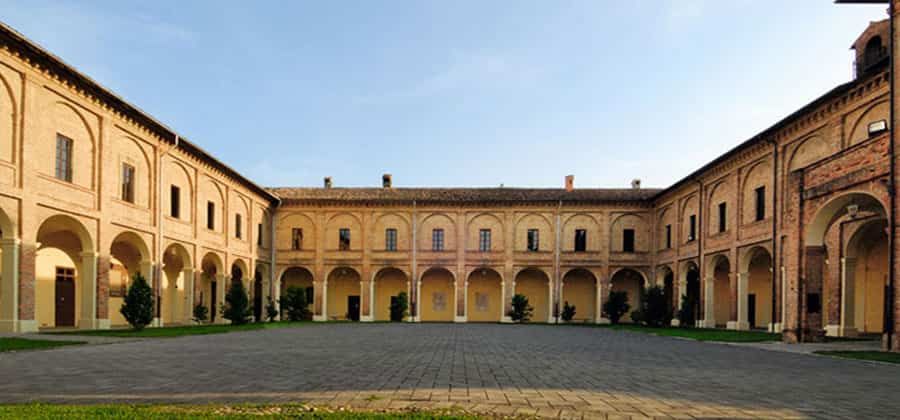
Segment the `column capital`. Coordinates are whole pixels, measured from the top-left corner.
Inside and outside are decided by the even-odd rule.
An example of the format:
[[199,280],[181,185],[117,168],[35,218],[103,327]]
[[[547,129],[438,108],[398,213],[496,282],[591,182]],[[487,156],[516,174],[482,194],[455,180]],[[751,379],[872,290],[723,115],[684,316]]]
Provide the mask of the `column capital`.
[[22,241],[18,238],[0,238],[0,246],[4,247],[17,246],[21,245]]
[[95,258],[99,256],[99,253],[96,252],[92,250],[87,250],[89,251],[82,251],[79,255],[83,258]]

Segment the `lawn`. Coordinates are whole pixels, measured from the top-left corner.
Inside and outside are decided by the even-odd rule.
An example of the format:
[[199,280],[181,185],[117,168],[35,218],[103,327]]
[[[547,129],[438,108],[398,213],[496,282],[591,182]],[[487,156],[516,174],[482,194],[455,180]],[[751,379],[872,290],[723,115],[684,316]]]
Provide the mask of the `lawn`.
[[351,411],[332,408],[316,408],[300,404],[270,405],[211,405],[201,406],[179,405],[67,405],[45,404],[25,404],[23,405],[0,405],[0,419],[55,419],[59,418],[76,419],[174,419],[280,419],[311,418],[328,420],[335,419],[408,419],[412,420],[439,419],[478,419],[474,415],[450,411],[414,411],[380,412]]
[[252,323],[234,326],[229,324],[199,325],[193,326],[179,326],[155,328],[146,328],[140,331],[129,329],[91,330],[83,330],[60,332],[52,333],[63,335],[78,335],[120,337],[155,338],[175,337],[191,335],[203,335],[280,328],[298,327],[304,325],[311,325],[313,322],[305,321],[295,322],[283,321],[282,322],[262,323]]
[[862,360],[875,361],[900,364],[900,353],[876,351],[817,351],[816,354],[831,356],[836,357]]
[[2,337],[0,340],[0,352],[31,350],[45,349],[71,345],[85,344],[84,342],[76,341],[56,341],[33,339]]
[[781,340],[781,335],[777,334],[759,331],[745,331],[701,328],[690,328],[662,327],[658,328],[629,324],[624,324],[610,325],[608,324],[601,327],[619,330],[631,331],[652,334],[660,336],[677,337],[692,339],[699,341],[734,342],[756,342],[777,341]]

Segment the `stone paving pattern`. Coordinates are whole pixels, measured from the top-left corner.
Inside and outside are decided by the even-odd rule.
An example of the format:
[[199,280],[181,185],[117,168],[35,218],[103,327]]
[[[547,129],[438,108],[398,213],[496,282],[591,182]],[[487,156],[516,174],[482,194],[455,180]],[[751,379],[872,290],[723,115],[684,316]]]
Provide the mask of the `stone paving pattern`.
[[0,354],[0,401],[99,402],[274,402],[303,401],[318,404],[373,408],[435,408],[458,407],[483,413],[518,414],[570,418],[799,418],[893,418],[900,410],[900,401],[894,393],[900,384],[900,366],[762,350],[589,327],[481,324],[312,324],[294,328],[80,346],[41,351]]

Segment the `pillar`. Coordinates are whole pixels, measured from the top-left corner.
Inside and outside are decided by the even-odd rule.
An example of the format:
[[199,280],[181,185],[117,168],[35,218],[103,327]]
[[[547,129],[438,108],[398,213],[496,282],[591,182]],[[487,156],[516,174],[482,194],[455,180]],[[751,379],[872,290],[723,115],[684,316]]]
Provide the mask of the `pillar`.
[[360,283],[361,293],[360,304],[361,308],[360,313],[360,322],[374,322],[375,295],[374,291],[375,281],[364,271]]
[[184,286],[184,290],[183,305],[184,309],[182,322],[188,325],[193,324],[194,293],[194,273],[193,269],[189,268],[183,270],[182,274]]
[[[608,293],[604,295],[604,289],[602,280],[598,278],[596,281],[595,317],[595,322],[599,324],[610,324],[610,320],[603,316],[602,311],[603,305],[607,299]],[[611,287],[607,289],[611,291]]]
[[715,296],[714,292],[715,282],[715,278],[711,276],[705,279],[704,288],[705,299],[703,301],[704,314],[703,319],[697,324],[701,328],[715,328],[716,325],[715,320]]
[[851,337],[859,335],[855,326],[855,282],[856,262],[856,258],[841,258],[841,286],[840,307],[839,324],[836,329],[831,324],[826,328],[827,334],[845,337]]
[[328,320],[327,315],[327,280],[321,281],[316,281],[314,280],[315,310],[313,317],[314,322],[315,321],[323,322]]
[[413,306],[414,311],[413,318],[413,322],[420,322],[421,320],[420,312],[421,310],[420,306],[421,302],[421,292],[422,284],[421,280],[417,280],[415,284],[416,284],[415,297],[415,303]]
[[468,297],[467,293],[468,283],[468,276],[466,276],[464,271],[462,276],[463,280],[454,280],[454,284],[456,308],[456,315],[454,318],[454,322],[467,322],[467,301]]
[[229,287],[229,277],[225,274],[217,274],[215,278],[217,283],[215,300],[216,304],[214,309],[218,312],[215,316],[215,323],[219,324],[223,324],[228,321],[221,315],[221,311],[224,305],[226,289]]
[[86,251],[81,253],[81,263],[79,276],[78,280],[81,286],[81,310],[78,325],[78,329],[96,329],[100,328],[99,321],[96,316],[97,310],[97,293],[98,255],[92,251]]
[[97,260],[97,276],[95,294],[96,292],[96,311],[95,315],[97,319],[97,329],[109,329],[110,327],[108,302],[109,298],[109,281],[110,257],[100,255]]
[[18,239],[12,238],[0,239],[0,249],[2,249],[2,262],[0,262],[0,295],[0,332],[17,332],[20,330],[18,313],[19,295],[18,291],[19,287],[19,255],[20,243]]
[[547,282],[548,298],[548,313],[547,311],[548,317],[547,322],[551,324],[555,322],[554,311],[554,304],[553,295],[554,283],[549,277]]
[[36,258],[37,248],[35,244],[31,244],[21,243],[19,249],[19,261],[18,312],[18,332],[38,332],[39,325],[36,316],[35,300],[36,296]]
[[686,278],[685,280],[677,282],[677,287],[675,299],[675,313],[671,323],[672,327],[676,327],[680,326],[680,321],[678,315],[682,308],[682,301],[684,296],[686,296]]
[[748,308],[749,293],[748,286],[749,276],[749,272],[743,272],[738,274],[737,279],[737,320],[734,322],[729,320],[727,329],[745,330],[749,330],[749,306]]

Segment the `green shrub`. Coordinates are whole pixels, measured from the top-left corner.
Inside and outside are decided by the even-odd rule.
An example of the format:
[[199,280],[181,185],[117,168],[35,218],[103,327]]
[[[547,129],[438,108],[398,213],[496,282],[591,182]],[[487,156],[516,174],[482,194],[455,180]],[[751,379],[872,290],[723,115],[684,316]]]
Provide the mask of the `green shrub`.
[[232,325],[243,325],[251,321],[252,312],[248,295],[242,281],[238,280],[232,282],[230,287],[225,297],[225,303],[222,308],[222,316],[230,321]]
[[197,303],[193,309],[193,320],[197,323],[203,323],[208,319],[209,309],[201,303]]
[[574,305],[570,305],[567,300],[565,301],[561,315],[561,317],[564,322],[570,322],[574,317],[576,313],[576,308]]
[[265,308],[266,312],[266,318],[268,322],[274,322],[276,317],[278,316],[278,310],[276,306],[274,301],[270,295],[267,299],[267,303]]
[[641,296],[640,310],[640,321],[637,321],[652,327],[660,327],[669,325],[673,317],[673,312],[671,304],[666,297],[665,290],[658,285],[654,285],[644,291]]
[[298,321],[307,319],[310,315],[308,308],[308,302],[305,289],[301,287],[292,286],[287,289],[285,296],[281,297],[280,301],[282,311],[290,321]]
[[642,324],[645,322],[644,317],[645,317],[644,313],[640,310],[636,310],[631,312],[630,317],[633,323],[638,324]]
[[610,291],[607,301],[602,306],[603,314],[609,319],[612,324],[618,324],[624,314],[627,313],[630,308],[628,301],[627,291]]
[[682,295],[681,303],[681,307],[678,313],[679,325],[682,327],[690,327],[694,326],[696,320],[694,314],[694,307],[695,303],[694,300],[687,295]]
[[533,307],[529,303],[527,297],[521,294],[515,294],[512,299],[510,311],[506,314],[515,322],[528,322],[533,314]]
[[392,299],[392,301],[389,307],[390,313],[390,318],[392,322],[398,322],[402,321],[407,316],[408,312],[408,296],[406,292],[400,292],[396,299]]
[[136,273],[133,277],[133,281],[124,298],[124,302],[119,311],[134,330],[139,331],[152,322],[154,316],[153,309],[153,295],[152,290],[146,280],[140,273]]

